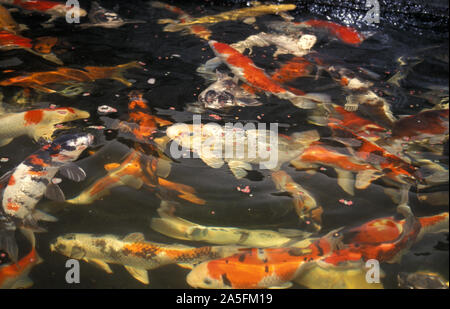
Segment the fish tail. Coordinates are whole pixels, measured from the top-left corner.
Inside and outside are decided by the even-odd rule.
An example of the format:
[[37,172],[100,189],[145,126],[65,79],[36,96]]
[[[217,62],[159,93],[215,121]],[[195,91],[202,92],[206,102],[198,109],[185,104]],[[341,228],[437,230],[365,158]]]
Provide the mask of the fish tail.
[[1,250],[7,253],[9,257],[13,262],[17,262],[18,258],[18,248],[15,237],[15,231],[16,227],[15,227],[14,223],[13,223],[9,221],[2,222],[3,218],[0,218],[0,250]]
[[133,84],[123,76],[123,73],[129,69],[134,68],[141,68],[141,65],[136,61],[134,61],[132,62],[117,66],[117,70],[114,71],[111,77],[111,78],[120,82],[129,87]]
[[192,227],[197,226],[193,223],[188,221],[174,216],[167,213],[163,211],[158,211],[161,217],[162,218],[154,218],[151,220],[150,227],[154,230],[162,234],[175,239],[186,240],[191,240],[187,235],[187,230]]

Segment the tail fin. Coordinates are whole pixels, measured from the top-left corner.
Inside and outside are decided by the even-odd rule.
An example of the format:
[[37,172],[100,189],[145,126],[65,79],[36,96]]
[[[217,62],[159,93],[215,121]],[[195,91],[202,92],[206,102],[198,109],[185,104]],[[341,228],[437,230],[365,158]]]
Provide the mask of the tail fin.
[[16,263],[18,259],[18,247],[15,238],[15,226],[13,223],[9,222],[1,222],[0,220],[0,249],[6,252],[11,260]]
[[129,69],[134,68],[140,68],[142,67],[137,61],[133,61],[135,62],[132,62],[120,65],[117,66],[117,71],[116,69],[110,78],[118,81],[122,83],[128,87],[132,86],[132,83],[127,80],[123,75],[124,72]]
[[168,214],[162,211],[159,211],[161,218],[153,218],[149,226],[154,230],[162,234],[172,238],[183,240],[191,240],[187,235],[188,229],[198,225],[188,221]]

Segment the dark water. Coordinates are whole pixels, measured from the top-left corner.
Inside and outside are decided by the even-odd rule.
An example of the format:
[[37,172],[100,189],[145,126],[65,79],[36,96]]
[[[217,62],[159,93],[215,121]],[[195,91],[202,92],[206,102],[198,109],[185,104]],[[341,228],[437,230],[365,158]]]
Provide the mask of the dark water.
[[[90,112],[92,116],[87,123],[79,122],[79,128],[104,124],[96,112],[98,106],[106,104],[118,109],[119,113],[107,117],[127,120],[128,93],[133,89],[142,91],[154,114],[175,122],[192,122],[192,114],[186,111],[186,104],[196,102],[196,96],[209,84],[195,72],[196,68],[214,55],[206,42],[190,35],[183,36],[178,33],[164,33],[156,21],[161,18],[175,18],[171,12],[150,8],[145,1],[108,1],[101,4],[108,8],[119,5],[118,11],[122,17],[145,20],[147,24],[127,25],[117,29],[91,28],[87,30],[78,29],[59,19],[53,28],[43,29],[39,24],[45,20],[44,16],[15,14],[16,21],[29,25],[30,30],[23,33],[28,37],[57,36],[63,43],[56,52],[67,66],[78,68],[86,66],[111,66],[137,60],[145,63],[144,69],[131,69],[125,74],[129,80],[135,81],[131,88],[114,81],[102,80],[85,87],[91,95],[68,98],[57,95],[41,96],[33,106],[73,106]],[[153,190],[122,187],[113,190],[110,195],[90,205],[60,205],[44,200],[38,205],[58,217],[59,222],[44,224],[50,232],[37,235],[37,250],[46,262],[34,268],[31,274],[35,288],[187,288],[185,277],[188,271],[172,265],[149,271],[150,285],[145,286],[132,278],[123,267],[111,264],[114,274],[110,275],[89,264],[81,262],[81,284],[70,285],[65,282],[66,258],[49,250],[49,243],[63,233],[101,233],[123,235],[134,232],[143,232],[147,240],[174,244],[174,240],[152,231],[148,221],[155,216],[160,201]],[[448,89],[448,41],[438,27],[430,27],[435,35],[418,34],[410,29],[399,29],[385,20],[378,27],[360,26],[375,34],[358,47],[347,46],[335,40],[322,42],[313,48],[328,59],[350,68],[363,67],[381,76],[375,82],[375,89],[386,90],[386,81],[398,68],[397,57],[419,57],[423,61],[412,69],[400,88],[392,89],[387,98],[395,115],[409,115],[434,106],[425,99],[415,96],[411,91],[426,92],[432,89]],[[204,225],[270,229],[287,228],[301,228],[288,195],[278,195],[267,171],[252,171],[247,178],[236,180],[227,168],[211,169],[198,160],[182,159],[173,165],[168,180],[193,186],[200,197],[208,202],[203,207],[185,202],[177,209],[179,216]],[[342,226],[356,226],[374,218],[393,215],[397,206],[383,191],[383,182],[376,182],[364,191],[356,190],[355,196],[349,196],[336,184],[336,175],[331,168],[312,175],[298,171],[286,164],[283,168],[317,199],[319,205],[323,205],[323,233]],[[426,270],[439,273],[448,280],[448,232],[434,235],[428,235],[405,254],[400,264],[381,265],[387,276],[382,280],[386,288],[396,288],[396,273]],[[78,163],[87,171],[88,177],[82,184],[64,180],[61,188],[70,199],[105,174],[103,165],[121,159],[133,143],[126,136],[115,131],[108,132],[96,131],[98,152],[95,156],[82,158]],[[239,116],[239,121],[280,123],[280,133],[288,134],[314,127],[305,121],[306,112],[286,102],[271,96],[263,99],[265,106],[230,110],[228,114],[222,114],[222,124]],[[239,22],[225,22],[211,26],[212,39],[228,43],[237,42],[264,29],[267,21],[278,20],[276,16],[264,16],[257,19],[258,30]],[[13,168],[39,147],[27,137],[23,137],[0,149],[0,157],[9,157],[9,162],[0,164],[0,174]],[[192,3],[172,1],[193,16],[209,15],[243,6],[232,2],[212,1]],[[24,63],[13,67],[18,72],[41,71],[55,69],[52,64],[21,51],[1,52],[2,59],[18,57]],[[440,207],[429,205],[411,195],[410,205],[417,216],[433,215],[448,210],[448,206]],[[263,57],[264,49],[255,48],[255,63],[268,71],[275,69],[278,64]],[[302,80],[299,86],[306,90],[333,83],[329,80],[316,82],[313,78]],[[4,88],[5,107],[15,107],[11,99],[20,88]],[[314,16],[314,12],[325,13],[310,7],[309,11],[297,11],[296,20]],[[345,102],[344,94],[335,87],[328,90],[337,102]],[[248,186],[252,189],[252,196],[237,191],[236,186]],[[20,238],[21,256],[27,253],[28,243]],[[343,198],[354,202],[353,206],[346,206],[338,201]],[[330,134],[325,128],[315,127],[325,137]],[[441,161],[448,169],[448,150]],[[80,1],[82,7],[89,8],[88,1]],[[156,84],[148,84],[149,78],[155,78]],[[208,121],[213,121],[206,112],[203,116]],[[436,190],[449,190],[443,186]],[[256,117],[265,114],[261,120]]]

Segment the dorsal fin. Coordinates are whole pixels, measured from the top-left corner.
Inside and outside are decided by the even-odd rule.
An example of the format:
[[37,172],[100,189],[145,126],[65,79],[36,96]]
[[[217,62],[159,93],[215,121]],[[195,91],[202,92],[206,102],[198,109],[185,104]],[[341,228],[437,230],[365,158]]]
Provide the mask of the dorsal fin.
[[131,233],[127,235],[123,238],[123,241],[132,242],[141,242],[145,241],[145,238],[143,234],[141,233],[135,232],[137,233]]

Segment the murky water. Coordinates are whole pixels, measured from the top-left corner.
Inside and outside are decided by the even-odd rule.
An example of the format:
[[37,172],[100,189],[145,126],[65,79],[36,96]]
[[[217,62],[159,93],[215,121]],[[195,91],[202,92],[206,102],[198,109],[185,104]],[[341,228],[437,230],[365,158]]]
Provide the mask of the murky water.
[[[128,120],[129,91],[138,90],[142,92],[154,115],[175,122],[192,122],[192,113],[186,110],[187,104],[196,101],[198,94],[210,84],[195,72],[197,67],[214,56],[207,42],[194,36],[162,32],[162,27],[156,21],[161,18],[174,18],[174,14],[164,10],[151,8],[144,1],[110,1],[101,4],[109,8],[119,5],[119,13],[122,17],[145,20],[146,24],[126,25],[116,29],[92,28],[82,30],[59,19],[52,28],[44,28],[38,25],[46,19],[38,15],[13,14],[19,23],[26,23],[30,29],[24,33],[29,37],[57,36],[62,42],[56,50],[58,57],[68,66],[76,68],[87,66],[111,66],[134,61],[144,62],[143,69],[130,69],[124,75],[134,83],[130,88],[111,80],[99,80],[83,89],[84,95],[69,97],[57,95],[43,95],[22,107],[72,106],[91,112],[90,120],[76,122],[78,132],[89,126],[106,124],[97,113],[98,106],[105,104],[118,109],[118,113],[106,116],[107,124],[113,119]],[[151,230],[149,223],[160,203],[157,189],[143,188],[139,190],[124,186],[112,190],[109,195],[89,205],[69,205],[43,200],[38,207],[58,217],[59,222],[42,224],[48,229],[47,233],[37,234],[37,250],[45,261],[34,268],[30,275],[36,288],[188,288],[185,278],[189,271],[172,265],[149,271],[150,285],[146,286],[133,279],[121,265],[111,265],[114,274],[109,274],[87,263],[81,262],[81,283],[74,285],[67,284],[65,280],[67,258],[49,250],[49,244],[58,236],[69,232],[124,235],[134,232],[142,232],[147,240],[163,243],[181,243]],[[349,46],[335,40],[321,42],[313,48],[329,62],[354,69],[361,67],[371,71],[378,77],[373,79],[375,91],[385,91],[384,97],[390,104],[394,115],[413,115],[424,109],[433,107],[433,103],[419,95],[433,90],[448,98],[448,39],[421,36],[387,26],[363,29],[374,33],[360,47]],[[197,205],[181,200],[176,212],[180,217],[205,225],[263,229],[306,228],[299,221],[292,206],[292,197],[277,191],[267,170],[252,171],[246,178],[237,181],[227,167],[212,169],[198,159],[178,159],[173,165],[168,180],[194,187],[198,196],[206,201],[206,205]],[[356,226],[375,218],[394,215],[397,206],[383,190],[385,185],[382,181],[375,181],[367,190],[357,190],[352,197],[339,188],[333,168],[322,169],[313,174],[297,170],[288,164],[282,167],[296,181],[312,194],[323,209],[323,233],[342,226]],[[225,112],[206,112],[201,115],[206,122],[249,122],[278,123],[280,132],[287,135],[308,129],[316,128],[324,139],[331,136],[327,128],[310,125],[306,120],[307,111],[298,109],[287,101],[268,96],[261,98],[264,104],[258,107],[234,108]],[[439,233],[427,236],[411,248],[398,264],[381,264],[386,276],[383,280],[385,288],[396,288],[397,273],[424,270],[438,273],[448,281],[449,276],[448,233]],[[68,198],[74,197],[106,173],[102,165],[119,161],[135,145],[130,136],[108,128],[104,130],[90,130],[97,138],[94,155],[85,154],[77,163],[87,172],[87,179],[80,183],[63,180],[61,187]],[[266,24],[280,18],[272,15],[257,18],[256,27],[240,22],[225,22],[211,25],[212,39],[222,42],[233,43],[266,29]],[[27,137],[20,137],[0,149],[0,156],[9,158],[8,162],[0,163],[0,175],[15,167],[39,147]],[[345,95],[337,84],[322,72],[321,78],[307,77],[297,80],[291,85],[303,90],[317,92],[319,88],[331,95],[338,104],[345,104]],[[52,70],[54,65],[22,51],[9,51],[0,53],[0,59],[19,58],[23,63],[13,67],[14,73],[1,73],[1,79],[23,72]],[[240,7],[238,4],[216,5],[210,2],[193,4],[175,0],[175,4],[193,16],[209,15]],[[270,58],[271,48],[255,48],[252,58],[259,67],[271,72],[291,57],[283,55],[276,61]],[[419,200],[415,194],[410,194],[410,205],[415,215],[426,216],[448,211],[448,205],[436,206]],[[417,59],[421,62],[411,68],[399,88],[385,83],[400,68],[397,59],[402,56],[406,59]],[[17,87],[3,87],[4,107],[18,109],[12,98],[21,89]],[[20,257],[27,253],[30,244],[18,234]],[[435,159],[448,170],[448,143],[443,154]],[[448,192],[447,183],[428,190]],[[240,192],[235,188],[249,186],[251,194]],[[311,17],[297,12],[296,21]],[[340,199],[352,200],[352,206],[341,204]],[[221,115],[222,120],[214,120],[209,114]],[[199,246],[203,243],[182,242]],[[147,82],[152,78],[156,79],[154,84]],[[79,1],[88,8],[86,1]]]

